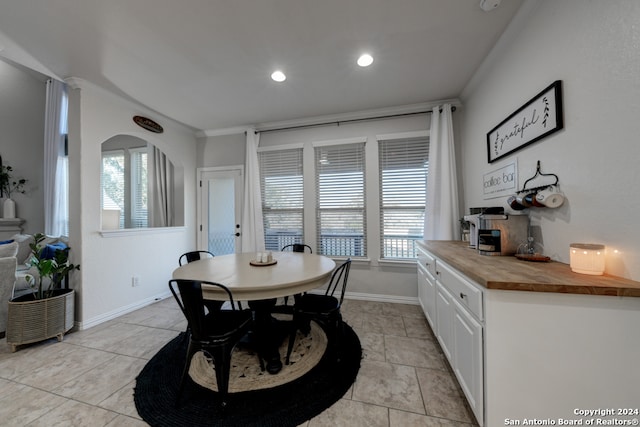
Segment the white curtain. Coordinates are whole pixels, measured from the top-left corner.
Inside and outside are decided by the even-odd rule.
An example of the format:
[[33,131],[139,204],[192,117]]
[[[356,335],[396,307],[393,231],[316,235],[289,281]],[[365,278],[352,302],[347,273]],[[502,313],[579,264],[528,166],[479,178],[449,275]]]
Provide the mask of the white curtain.
[[67,116],[68,100],[64,83],[54,79],[49,79],[46,86],[45,128],[44,135],[44,164],[43,168],[44,178],[44,192],[45,234],[53,236],[68,235],[68,164],[65,152],[65,142],[67,131]]
[[429,166],[427,184],[427,195],[425,217],[424,236],[425,240],[459,240],[460,236],[459,210],[457,178],[451,106],[450,104],[445,104],[441,107],[435,107],[431,116],[429,159]]
[[173,188],[173,165],[164,153],[155,146],[150,146],[149,153],[151,161],[148,161],[148,169],[149,199],[151,207],[149,214],[149,222],[151,227],[165,227],[174,225],[173,204],[174,195]]
[[259,143],[259,136],[254,129],[248,129],[246,133],[245,185],[242,218],[241,243],[243,252],[265,251],[264,232],[261,201],[260,180],[258,157],[257,151]]

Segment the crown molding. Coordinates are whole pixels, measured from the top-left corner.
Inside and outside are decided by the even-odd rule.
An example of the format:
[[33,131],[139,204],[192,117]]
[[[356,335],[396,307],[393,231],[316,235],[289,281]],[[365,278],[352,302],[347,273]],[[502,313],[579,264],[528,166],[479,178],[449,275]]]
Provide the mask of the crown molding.
[[212,137],[216,136],[227,135],[240,134],[245,132],[248,130],[254,128],[251,126],[238,126],[240,127],[220,128],[222,129],[206,130],[200,131],[196,133],[196,137]]
[[64,82],[71,88],[74,89],[81,89],[86,88],[87,84],[87,81],[81,78],[75,77],[69,77],[65,79],[64,78]]

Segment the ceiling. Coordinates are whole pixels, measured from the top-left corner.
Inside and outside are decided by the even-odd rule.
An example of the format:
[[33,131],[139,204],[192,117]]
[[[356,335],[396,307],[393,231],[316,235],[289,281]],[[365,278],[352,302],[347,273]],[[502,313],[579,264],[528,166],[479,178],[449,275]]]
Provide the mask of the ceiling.
[[[498,39],[521,4],[523,0],[505,0],[491,12],[482,11],[479,0],[106,0],[0,0],[0,55],[56,78],[80,78],[136,101],[165,116],[202,131],[414,104],[456,98]],[[374,63],[365,69],[356,65],[356,58],[365,50],[373,55]],[[280,68],[288,77],[282,84],[272,81],[269,74]]]

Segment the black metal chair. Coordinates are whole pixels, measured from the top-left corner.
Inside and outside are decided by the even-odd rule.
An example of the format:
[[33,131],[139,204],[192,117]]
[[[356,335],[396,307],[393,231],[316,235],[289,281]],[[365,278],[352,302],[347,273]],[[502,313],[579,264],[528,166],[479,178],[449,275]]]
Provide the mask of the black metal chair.
[[[304,253],[308,249],[309,253],[313,254],[312,248],[306,244],[295,243],[293,244],[289,244],[284,246],[280,251],[286,251],[290,250],[294,252]],[[289,312],[288,305],[288,296],[285,296],[283,305],[277,306],[276,312]]]
[[183,264],[183,259],[187,263],[200,260],[200,259],[214,257],[214,254],[208,251],[202,250],[196,250],[194,251],[186,252],[179,257],[179,265],[182,266]]
[[[231,353],[235,347],[249,331],[252,326],[252,313],[248,310],[236,310],[233,303],[233,297],[229,289],[223,285],[216,283],[203,281],[174,279],[169,282],[169,288],[188,321],[189,329],[189,343],[184,367],[176,400],[176,406],[179,406],[180,400],[191,363],[192,358],[195,353],[201,350],[209,355],[213,359],[221,407],[225,407],[228,393]],[[232,309],[206,312],[202,291],[202,284],[217,286],[227,294]]]
[[309,245],[305,244],[294,243],[294,244],[285,245],[281,250],[282,251],[289,250],[289,248],[291,248],[290,250],[294,252],[305,252],[306,249],[309,249],[309,253],[313,253],[312,249]]
[[[186,261],[187,264],[196,261],[207,258],[211,258],[215,256],[214,254],[208,251],[204,250],[193,250],[195,251],[190,251],[183,254],[179,257],[179,266],[183,266],[183,261]],[[205,303],[210,311],[218,310],[222,304],[215,301],[206,301]],[[240,302],[238,302],[238,308],[242,309]],[[189,333],[189,327],[188,325],[185,332]]]
[[[329,342],[334,341],[338,353],[340,349],[339,341],[343,323],[340,308],[344,299],[351,263],[350,257],[341,265],[334,270],[328,286],[324,294],[314,294],[308,293],[297,297],[293,309],[293,316],[286,358],[284,362],[288,365],[290,361],[290,356],[294,346],[296,336],[298,329],[308,334],[309,328],[309,322],[313,320],[317,321],[327,326],[327,332],[333,336],[329,335]],[[339,296],[335,296],[336,292],[340,287]]]

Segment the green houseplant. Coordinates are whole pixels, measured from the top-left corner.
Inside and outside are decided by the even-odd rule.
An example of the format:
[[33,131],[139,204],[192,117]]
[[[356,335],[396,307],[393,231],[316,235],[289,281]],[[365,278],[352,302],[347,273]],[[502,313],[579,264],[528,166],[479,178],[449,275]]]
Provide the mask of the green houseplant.
[[46,238],[45,234],[39,233],[34,235],[34,241],[29,245],[31,249],[32,253],[30,264],[38,270],[38,278],[27,274],[27,278],[33,290],[34,299],[50,298],[53,294],[55,290],[62,288],[62,281],[67,278],[69,273],[74,270],[79,270],[80,266],[69,263],[68,259],[70,248],[55,248],[52,255],[42,243]]
[[58,341],[62,341],[64,334],[74,327],[75,297],[75,291],[64,286],[67,276],[74,270],[79,270],[80,266],[69,263],[68,258],[70,249],[68,246],[44,245],[46,238],[43,234],[36,234],[30,246],[32,252],[31,265],[37,272],[26,277],[34,292],[20,296],[9,301],[6,337],[7,344],[11,345],[12,351],[16,351],[18,345],[31,343],[57,337]]

